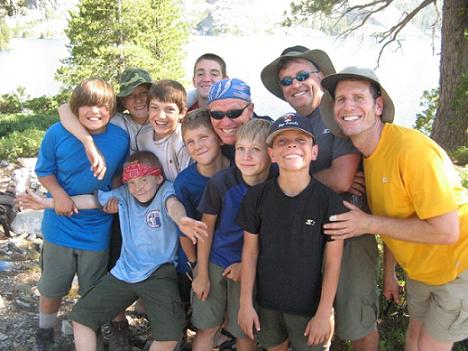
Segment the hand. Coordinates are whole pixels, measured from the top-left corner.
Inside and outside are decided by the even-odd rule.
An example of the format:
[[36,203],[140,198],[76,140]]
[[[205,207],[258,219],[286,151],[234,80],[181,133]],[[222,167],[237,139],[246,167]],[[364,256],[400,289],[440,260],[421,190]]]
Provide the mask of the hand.
[[113,197],[114,198],[110,198],[103,207],[102,209],[105,213],[112,214],[118,213],[119,205],[119,201],[118,199]]
[[349,188],[349,192],[355,195],[364,196],[366,192],[365,181],[364,174],[362,171],[358,171],[355,176],[353,180],[353,185],[352,183],[350,190]]
[[209,278],[202,275],[197,274],[195,278],[192,283],[192,288],[197,297],[202,301],[206,300],[209,294],[210,288],[210,282]]
[[351,211],[337,215],[333,215],[329,218],[332,223],[328,223],[323,226],[325,234],[330,235],[335,240],[341,240],[362,235],[368,233],[372,233],[370,227],[372,216],[366,213],[347,201],[343,201],[343,204]]
[[198,240],[204,241],[208,237],[207,226],[204,222],[198,221],[193,219],[189,217],[182,217],[178,224],[179,229],[195,244],[196,244]]
[[42,210],[46,208],[43,197],[29,190],[25,190],[27,192],[16,195],[15,203],[22,209]]
[[399,283],[394,273],[385,273],[385,269],[384,271],[383,294],[386,300],[395,302],[397,304],[401,304],[401,295],[403,288]]
[[68,194],[64,193],[62,194],[55,195],[54,200],[54,205],[55,211],[57,215],[71,216],[75,213],[79,212],[74,202]]
[[238,315],[238,324],[241,329],[250,339],[255,340],[255,332],[260,332],[260,324],[258,315],[252,305],[246,307],[240,307]]
[[102,180],[104,177],[107,169],[104,157],[96,147],[94,143],[89,143],[91,144],[85,145],[85,150],[87,157],[91,164],[91,169],[93,172],[93,174],[98,180]]
[[332,316],[324,317],[320,317],[316,315],[309,321],[306,327],[304,334],[308,339],[308,345],[317,345],[322,344],[328,341],[331,336],[332,331]]
[[223,272],[223,276],[228,279],[232,280],[236,282],[240,282],[241,276],[241,263],[239,262],[235,262],[226,268]]

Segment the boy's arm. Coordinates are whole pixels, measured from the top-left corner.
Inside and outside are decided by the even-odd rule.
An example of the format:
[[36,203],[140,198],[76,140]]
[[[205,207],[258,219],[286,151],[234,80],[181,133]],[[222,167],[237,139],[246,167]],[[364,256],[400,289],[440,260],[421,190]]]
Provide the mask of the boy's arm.
[[72,112],[68,103],[65,103],[58,108],[59,117],[63,127],[78,139],[83,145],[87,156],[91,164],[94,176],[101,180],[104,178],[106,171],[106,165],[104,157],[97,148],[93,141],[92,137],[79,121],[77,117]]
[[[48,208],[54,208],[54,198],[49,198],[43,197],[33,192],[26,192],[28,193],[17,194],[16,201],[22,209],[29,209],[40,210]],[[95,196],[93,195],[78,195],[70,197],[73,201],[78,209],[92,209],[99,208],[100,206]]]
[[195,245],[197,241],[204,241],[207,236],[208,236],[206,224],[200,221],[187,217],[185,209],[181,202],[174,196],[170,196],[166,201],[166,206],[169,216],[177,225],[181,231],[183,233],[192,240]]
[[315,315],[309,322],[305,330],[304,336],[308,336],[308,344],[311,345],[321,344],[327,341],[331,335],[332,331],[330,320],[332,313],[333,304],[338,284],[341,266],[343,249],[343,241],[331,241],[326,243],[324,253],[324,262],[323,277],[320,301]]
[[196,270],[196,274],[192,284],[193,291],[201,301],[205,301],[208,296],[210,288],[210,284],[208,268],[212,241],[215,225],[216,225],[217,215],[209,214],[202,214],[202,221],[206,224],[208,236],[206,240],[198,242],[197,249],[197,258],[198,258]]
[[196,247],[193,243],[188,237],[184,236],[180,236],[179,238],[179,242],[186,256],[188,261],[191,263],[193,263],[197,261],[197,256]]
[[238,324],[246,335],[253,340],[255,339],[254,328],[256,332],[260,331],[260,324],[258,316],[253,305],[253,293],[257,267],[258,253],[258,235],[244,231],[244,241],[242,253],[241,270],[241,280],[240,301],[240,305],[238,317]]
[[60,185],[56,179],[55,175],[50,175],[46,176],[38,177],[39,182],[49,191],[53,198],[55,211],[58,215],[62,215],[69,216],[73,215],[74,213],[78,213],[78,209],[73,201],[70,197]]

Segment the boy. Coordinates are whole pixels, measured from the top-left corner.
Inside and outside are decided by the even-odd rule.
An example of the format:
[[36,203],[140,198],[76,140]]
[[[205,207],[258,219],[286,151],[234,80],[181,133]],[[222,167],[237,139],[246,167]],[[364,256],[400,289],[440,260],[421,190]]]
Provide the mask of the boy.
[[154,130],[145,130],[137,136],[137,145],[139,150],[147,150],[152,152],[157,156],[161,163],[166,177],[169,181],[174,181],[179,172],[187,167],[190,163],[190,157],[184,145],[181,134],[180,122],[187,112],[186,103],[186,93],[184,88],[179,82],[172,80],[161,80],[151,86],[148,95],[149,120]]
[[207,351],[212,349],[214,336],[224,320],[226,311],[228,320],[226,329],[237,338],[236,347],[238,351],[255,350],[255,342],[246,337],[237,324],[237,316],[239,305],[239,297],[240,263],[243,237],[242,230],[234,221],[242,200],[249,187],[264,182],[267,178],[269,172],[270,160],[268,156],[265,140],[269,130],[270,122],[258,119],[249,121],[237,133],[235,160],[236,166],[222,171],[209,180],[198,209],[203,215],[201,220],[207,224],[209,236],[207,240],[198,244],[198,264],[195,278],[192,285],[194,293],[192,324],[199,329],[193,344],[193,351]]
[[68,293],[75,274],[78,274],[80,295],[87,291],[106,271],[108,256],[109,234],[113,217],[96,209],[79,211],[70,196],[84,194],[91,194],[97,190],[110,190],[112,177],[121,166],[128,152],[129,139],[122,129],[107,123],[115,111],[115,96],[111,86],[101,78],[91,78],[83,81],[74,89],[70,102],[71,109],[81,124],[92,136],[94,142],[100,149],[107,161],[107,172],[101,181],[93,176],[82,144],[58,122],[49,128],[42,142],[35,171],[41,184],[49,191],[49,195],[53,198],[55,211],[51,209],[45,211],[42,226],[44,238],[41,260],[42,275],[37,287],[40,293],[39,312],[39,328],[36,335],[37,349],[46,351],[54,341],[54,326],[62,297]]
[[[342,241],[327,241],[322,232],[322,225],[330,215],[345,212],[338,195],[310,176],[309,168],[312,161],[316,159],[318,150],[308,122],[304,117],[289,113],[275,121],[267,138],[268,152],[272,161],[278,165],[279,175],[256,187],[249,189],[237,217],[237,222],[244,230],[244,245],[242,253],[241,294],[240,300],[239,323],[245,334],[254,340],[257,332],[260,344],[270,350],[287,350],[289,340],[294,350],[311,350],[310,345],[315,345],[314,350],[328,349],[326,342],[332,334],[331,320],[333,303],[338,283],[343,247]],[[257,290],[254,304],[254,285]]]

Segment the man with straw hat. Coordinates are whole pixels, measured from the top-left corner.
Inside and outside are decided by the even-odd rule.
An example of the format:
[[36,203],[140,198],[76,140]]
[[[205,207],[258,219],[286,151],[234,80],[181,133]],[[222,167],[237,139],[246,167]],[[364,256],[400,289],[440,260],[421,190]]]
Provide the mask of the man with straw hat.
[[351,137],[353,144],[363,153],[367,195],[372,215],[365,213],[350,203],[344,202],[350,211],[346,214],[331,216],[331,223],[324,225],[325,233],[336,239],[345,239],[359,236],[363,233],[379,233],[388,249],[385,256],[384,295],[388,299],[399,302],[399,287],[395,277],[395,261],[402,267],[406,274],[407,299],[410,318],[406,339],[406,350],[450,350],[454,342],[468,338],[468,193],[462,186],[453,165],[444,150],[432,140],[417,131],[392,124],[395,109],[392,100],[372,70],[364,68],[349,67],[336,74],[329,75],[321,82],[326,91],[320,106],[324,121],[335,135]]
[[[310,50],[302,46],[294,46],[284,50],[281,55],[265,67],[260,74],[265,87],[274,95],[288,102],[297,113],[307,118],[319,147],[318,158],[313,164],[312,172],[316,179],[339,193],[350,192],[360,162],[361,156],[349,139],[335,137],[322,121],[319,105],[323,95],[323,90],[320,83],[325,76],[334,73],[335,69],[328,55],[323,50]],[[378,313],[377,274],[377,246],[373,234],[347,241],[344,249],[340,280],[335,303],[336,333],[342,339],[351,340],[355,351],[376,351],[378,347],[378,334],[376,322]],[[361,196],[352,196],[359,200]]]

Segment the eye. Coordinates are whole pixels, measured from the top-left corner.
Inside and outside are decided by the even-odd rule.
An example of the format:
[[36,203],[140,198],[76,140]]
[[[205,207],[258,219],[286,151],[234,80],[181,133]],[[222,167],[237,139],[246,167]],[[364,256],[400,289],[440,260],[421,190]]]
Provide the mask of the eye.
[[246,148],[242,146],[238,146],[237,148],[236,146],[236,151],[243,152],[245,149]]
[[342,103],[344,100],[344,98],[340,96],[341,97],[336,97],[335,100],[336,103]]

